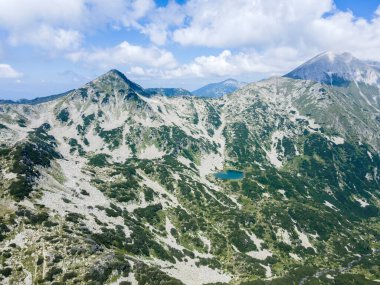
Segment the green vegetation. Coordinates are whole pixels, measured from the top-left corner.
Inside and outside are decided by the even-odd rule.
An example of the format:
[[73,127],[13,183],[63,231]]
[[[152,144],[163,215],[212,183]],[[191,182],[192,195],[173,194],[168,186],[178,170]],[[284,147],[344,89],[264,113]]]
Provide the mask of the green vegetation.
[[62,123],[64,122],[68,122],[69,120],[69,114],[70,116],[69,112],[67,108],[63,109],[59,112],[57,116],[57,120],[61,121]]
[[77,151],[80,156],[84,156],[86,153],[83,148],[83,147],[79,142],[78,144],[78,140],[73,138],[70,138],[68,144],[69,144],[71,148],[70,149],[70,153],[72,154]]
[[123,139],[122,135],[123,133],[123,127],[121,127],[106,131],[98,126],[97,126],[95,130],[98,132],[99,136],[103,139],[105,143],[107,143],[109,147],[111,150],[119,147]]
[[[108,284],[133,274],[139,284],[186,284],[176,272],[179,267],[193,264],[194,279],[201,270],[210,270],[210,276],[224,273],[233,277],[230,285],[274,284],[375,284],[373,280],[380,279],[379,255],[380,243],[379,180],[380,158],[376,147],[379,127],[368,118],[377,116],[368,108],[363,112],[362,98],[353,99],[343,92],[347,87],[332,88],[314,83],[291,82],[278,78],[275,85],[264,82],[239,94],[233,94],[221,100],[186,98],[143,98],[144,90],[126,84],[127,80],[114,72],[77,90],[53,109],[58,112],[59,127],[77,131],[75,138],[57,136],[57,142],[50,125],[45,124],[29,132],[26,138],[13,145],[7,140],[0,144],[0,241],[4,246],[0,251],[0,284],[8,275],[14,283],[22,283],[26,276],[26,271],[31,272],[35,283],[68,284]],[[214,173],[236,168],[245,173],[242,179],[233,181],[216,179]],[[120,113],[124,122],[119,128],[107,129],[110,109]],[[165,154],[152,159],[140,159],[141,151],[152,144]],[[102,140],[91,141],[89,132],[93,127]],[[80,114],[73,119],[71,106],[81,106]],[[7,125],[19,123],[0,114]],[[73,169],[64,169],[66,160],[71,160]],[[349,85],[351,97],[355,96],[355,87]],[[310,117],[322,126],[312,126]],[[179,103],[185,112],[177,112]],[[26,116],[24,126],[31,125]],[[165,266],[157,266],[161,260]]]
[[142,263],[138,263],[136,267],[136,280],[138,281],[139,285],[159,285],[163,284],[168,285],[183,285],[183,283],[176,279],[169,276],[157,268],[153,267],[149,267]]
[[19,126],[25,128],[26,126],[26,120],[24,118],[20,118],[16,121]]
[[96,154],[90,157],[89,160],[88,164],[94,166],[99,167],[103,167],[109,165],[108,161],[111,157],[110,155],[99,153],[101,154]]
[[3,124],[0,123],[0,129],[3,129],[4,130],[9,128]]
[[60,154],[57,153],[55,149],[56,145],[55,138],[47,134],[47,130],[51,129],[49,124],[44,124],[29,134],[29,141],[15,146],[7,156],[12,158],[13,163],[12,168],[12,172],[17,174],[17,180],[12,182],[9,188],[9,193],[17,200],[21,200],[30,194],[33,190],[33,184],[40,174],[37,167],[49,167],[51,164],[51,160],[60,158]]

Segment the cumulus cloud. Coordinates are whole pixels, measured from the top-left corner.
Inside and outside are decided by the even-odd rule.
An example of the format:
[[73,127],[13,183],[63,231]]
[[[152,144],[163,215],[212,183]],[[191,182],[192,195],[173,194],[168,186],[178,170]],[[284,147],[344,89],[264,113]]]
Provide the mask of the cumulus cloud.
[[357,18],[350,12],[338,12],[329,17],[322,17],[313,21],[309,26],[308,32],[311,32],[303,37],[304,43],[308,46],[316,46],[323,50],[331,50],[339,52],[348,51],[363,59],[371,59],[380,60],[380,14],[374,14],[374,18],[370,21],[361,18]]
[[326,12],[331,11],[333,7],[332,0],[293,0],[287,1],[265,0],[226,0],[214,1],[192,0],[187,3],[186,10],[188,18],[188,24],[175,30],[173,34],[173,40],[185,45],[198,45],[214,47],[234,47],[244,45],[256,45],[273,44],[278,42],[291,40],[295,37],[290,34],[299,34],[305,28],[304,24],[319,18]]
[[269,76],[281,74],[284,70],[288,70],[301,63],[299,59],[300,54],[297,50],[289,48],[280,48],[268,49],[265,53],[260,53],[253,49],[236,52],[234,53],[229,49],[224,50],[217,55],[201,56],[194,58],[190,63],[179,65],[174,68],[161,69],[149,67],[150,68],[144,68],[140,66],[135,66],[129,69],[128,73],[134,75],[141,77],[150,78],[157,77],[166,79],[181,78],[201,78],[224,77],[237,76],[243,74],[265,74]]
[[297,49],[301,52],[308,49],[320,51],[328,50],[353,52],[359,56],[380,60],[380,5],[374,14],[374,18],[370,20],[355,17],[350,11],[344,12],[337,10],[332,0],[292,0],[284,2],[273,0],[226,0],[214,1],[192,0],[187,3],[185,8],[186,22],[172,31],[172,40],[183,45],[224,48],[233,47],[237,48],[250,47],[265,51],[269,49],[281,47]]
[[14,69],[11,65],[2,63],[4,64],[0,64],[0,78],[18,78],[22,77],[22,73],[19,72]]
[[67,0],[63,1],[59,0],[16,0],[8,1],[2,0],[0,3],[0,26],[15,30],[38,24],[47,24],[81,30],[91,27],[98,27],[106,24],[123,22],[128,25],[137,20],[145,16],[155,5],[153,0],[115,0],[111,1],[97,0]]
[[[6,42],[16,46],[27,44],[64,56],[72,61],[104,69],[118,67],[136,76],[164,78],[196,78],[238,76],[242,74],[253,74],[260,73],[264,76],[285,73],[316,54],[328,50],[340,52],[347,51],[360,58],[380,61],[380,6],[374,11],[372,20],[358,18],[350,11],[339,11],[335,6],[333,0],[291,0],[287,1],[269,0],[188,0],[183,6],[171,0],[163,7],[156,7],[154,0],[115,0],[111,1],[97,0],[0,0],[0,28],[7,36]],[[98,47],[88,36],[101,32],[103,35],[115,29],[124,29],[125,37],[119,45],[108,47],[106,42],[102,42],[103,47]],[[133,37],[133,42],[128,37],[131,30],[141,33],[149,39],[150,43],[142,45],[141,37]],[[185,53],[194,48],[197,56],[193,58]]]
[[17,45],[25,43],[32,44],[38,47],[52,51],[71,50],[77,49],[81,45],[82,39],[82,35],[78,31],[72,30],[59,29],[55,29],[49,26],[43,25],[33,30],[25,30],[16,34],[12,34],[9,39],[10,43],[13,45]]
[[174,1],[170,1],[166,7],[160,7],[156,9],[151,11],[148,23],[139,27],[140,31],[144,34],[149,36],[150,40],[155,44],[160,45],[164,45],[167,41],[172,35],[171,31],[174,27],[178,27],[184,21],[186,16],[184,7],[178,4]]
[[[125,26],[133,26],[140,27],[140,23],[139,25],[137,21],[145,16],[155,8],[155,4],[153,0],[134,0],[130,1],[124,1],[127,2],[127,9],[124,9],[124,12],[122,17],[122,21]],[[97,0],[100,1],[102,0]]]
[[267,75],[279,75],[288,71],[304,61],[326,50],[341,52],[347,51],[362,59],[380,60],[380,5],[374,13],[371,20],[356,17],[351,11],[340,11],[336,8],[333,0],[290,0],[285,3],[274,0],[222,0],[216,1],[190,0],[183,6],[174,3],[155,11],[140,30],[149,36],[151,41],[157,44],[162,45],[170,41],[189,47],[194,46],[204,49],[206,54],[209,50],[224,49],[217,54],[197,57],[187,63],[171,69],[161,70],[137,67],[129,72],[143,76],[160,76],[164,78],[190,77],[229,76],[251,73],[260,73]]
[[100,29],[111,27],[116,28],[133,26],[138,26],[137,21],[146,15],[149,11],[155,7],[153,0],[115,0],[111,1],[95,0],[14,0],[10,1],[0,0],[0,28],[8,33],[8,40],[12,45],[29,44],[52,51],[78,48],[81,44],[84,37],[89,34]]
[[144,47],[137,45],[133,45],[125,41],[114,47],[102,49],[98,49],[91,51],[82,50],[68,54],[69,59],[75,62],[81,61],[93,65],[97,65],[103,68],[123,67],[128,66],[128,67],[139,66],[159,68],[168,69],[173,68],[178,64],[171,52],[155,47]]
[[0,26],[15,30],[24,28],[28,26],[34,25],[37,23],[50,23],[53,25],[65,25],[69,26],[79,24],[78,20],[83,13],[84,5],[84,1],[80,0],[69,0],[65,1],[53,0],[16,0],[12,1],[0,1]]
[[219,55],[215,56],[204,56],[196,57],[191,63],[182,65],[178,68],[172,70],[168,70],[165,74],[166,77],[189,77],[193,76],[197,77],[218,76],[232,76],[240,73],[241,72],[246,72],[253,69],[253,66],[247,65],[246,62],[249,61],[248,57],[245,53],[241,53],[234,55],[228,50],[223,50]]

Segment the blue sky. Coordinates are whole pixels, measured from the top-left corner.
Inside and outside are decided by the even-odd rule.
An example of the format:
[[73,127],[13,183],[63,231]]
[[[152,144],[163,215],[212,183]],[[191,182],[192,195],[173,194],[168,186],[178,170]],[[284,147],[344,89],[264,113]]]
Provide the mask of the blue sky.
[[351,10],[355,15],[359,17],[363,17],[369,20],[373,18],[374,12],[380,4],[380,0],[364,0],[360,1],[356,0],[335,0],[335,5],[340,9],[343,11]]
[[193,90],[207,83],[221,81],[227,78],[234,78],[249,82],[284,73],[319,53],[329,50],[340,52],[347,51],[360,58],[380,61],[380,0],[350,1],[340,0],[291,0],[287,1],[269,0],[220,0],[216,1],[196,0],[108,0],[0,0],[0,99],[32,98],[60,93],[80,86],[112,68],[116,68],[144,87],[181,87]]

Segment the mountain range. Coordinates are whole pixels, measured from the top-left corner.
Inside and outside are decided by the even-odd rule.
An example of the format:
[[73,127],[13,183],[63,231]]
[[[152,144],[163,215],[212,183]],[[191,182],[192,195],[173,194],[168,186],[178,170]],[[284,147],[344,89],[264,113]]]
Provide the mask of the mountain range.
[[171,89],[144,89],[117,70],[112,70],[77,89],[38,104],[0,104],[0,284],[190,284],[233,284],[246,285],[281,284],[377,284],[380,279],[380,126],[378,64],[359,60],[348,54],[334,54],[329,52],[316,57],[282,77],[275,77],[243,86],[220,97],[211,95],[193,96],[174,96]]
[[213,98],[219,98],[227,94],[232,93],[237,90],[247,85],[247,83],[238,81],[234,79],[228,79],[221,82],[208,84],[196,90],[192,91],[193,94],[200,97]]
[[181,88],[148,88],[144,90],[149,93],[152,96],[159,95],[171,97],[176,96],[192,96],[193,94],[189,91],[185,89]]
[[69,90],[69,91],[59,94],[42,97],[40,97],[32,99],[21,99],[16,101],[12,100],[8,100],[0,99],[0,104],[21,104],[34,105],[43,103],[51,101],[57,99],[66,95],[75,90]]
[[[234,79],[230,79],[217,83],[208,84],[192,92],[182,88],[148,88],[144,89],[145,93],[151,96],[166,96],[170,97],[179,96],[195,96],[202,97],[219,98],[225,95],[233,92],[242,87],[246,85],[247,83],[240,82]],[[32,99],[8,100],[0,99],[0,104],[22,104],[33,105],[43,103],[62,97],[75,90],[71,90],[60,94],[36,98]]]

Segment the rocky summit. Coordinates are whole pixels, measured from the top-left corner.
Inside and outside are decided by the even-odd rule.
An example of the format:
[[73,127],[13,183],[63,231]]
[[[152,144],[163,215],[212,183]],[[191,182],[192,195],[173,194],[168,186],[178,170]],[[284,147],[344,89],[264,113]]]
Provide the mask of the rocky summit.
[[357,77],[329,77],[343,80],[327,80],[314,74],[332,75],[333,62],[341,63],[340,57],[327,54],[312,62],[329,62],[329,70],[323,63],[302,65],[302,72],[252,83],[219,98],[200,98],[181,91],[178,96],[164,96],[166,91],[176,95],[175,90],[146,90],[128,79],[120,71],[112,70],[78,89],[36,104],[0,104],[0,284],[189,284],[239,284],[243,285],[284,284],[379,284],[380,276],[380,121],[378,81],[358,80],[368,73],[355,73]]

